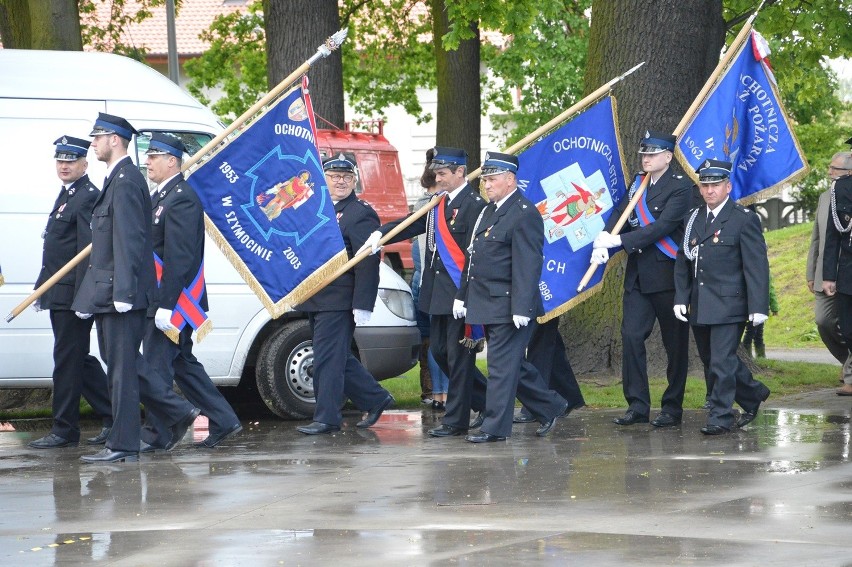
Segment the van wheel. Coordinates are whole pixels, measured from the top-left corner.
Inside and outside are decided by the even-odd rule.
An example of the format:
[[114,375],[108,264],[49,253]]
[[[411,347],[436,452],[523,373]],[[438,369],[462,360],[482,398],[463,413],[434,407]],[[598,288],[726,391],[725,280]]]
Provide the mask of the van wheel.
[[298,320],[289,323],[277,330],[263,343],[258,356],[256,370],[256,381],[261,398],[269,409],[277,415],[286,419],[307,419],[313,416],[315,405],[313,382],[313,351],[311,330],[308,320]]

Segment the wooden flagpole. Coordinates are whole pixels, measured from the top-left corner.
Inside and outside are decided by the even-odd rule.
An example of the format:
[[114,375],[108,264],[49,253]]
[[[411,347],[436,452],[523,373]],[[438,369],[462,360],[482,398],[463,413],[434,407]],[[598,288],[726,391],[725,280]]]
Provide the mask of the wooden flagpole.
[[[307,72],[315,62],[328,56],[341,45],[346,38],[349,28],[343,28],[328,38],[318,47],[316,53],[304,62],[238,118],[220,134],[215,137],[196,153],[185,161],[182,166],[182,171],[185,171],[194,165],[265,106],[269,104]],[[91,243],[34,291],[11,311],[6,318],[6,323],[10,322],[28,307],[32,303],[39,298],[51,287],[87,257],[91,251]]]
[[[752,28],[753,21],[766,0],[763,0],[747,21],[726,52],[674,130],[673,135],[678,139],[686,126],[692,119],[710,92],[719,76],[726,68],[735,54],[739,53],[741,48]],[[650,176],[646,175],[644,179],[625,209],[612,229],[612,235],[618,234],[621,230],[644,193],[650,180]],[[586,286],[600,265],[592,263],[578,285],[577,292],[581,292]]]
[[[644,60],[627,71],[604,84],[577,103],[573,105],[508,148],[503,151],[507,153],[516,153],[560,125],[574,115],[580,112],[604,96],[616,84],[637,70],[645,64]],[[443,195],[435,195],[430,201],[409,216],[380,239],[378,245],[381,246],[426,214],[439,203]],[[326,280],[307,293],[303,298],[303,302],[310,298],[371,254],[371,250],[365,250],[357,254],[337,270]],[[468,174],[466,178],[469,183],[481,174],[481,167]]]

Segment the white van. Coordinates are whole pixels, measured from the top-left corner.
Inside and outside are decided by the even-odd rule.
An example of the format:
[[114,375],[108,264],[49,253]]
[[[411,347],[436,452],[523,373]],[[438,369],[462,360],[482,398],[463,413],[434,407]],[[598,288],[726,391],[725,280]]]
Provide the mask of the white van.
[[[178,134],[192,154],[224,128],[212,112],[156,71],[136,61],[116,55],[102,53],[17,50],[0,50],[0,160],[6,165],[0,188],[0,262],[7,285],[0,287],[0,313],[3,317],[31,293],[40,265],[42,246],[41,234],[61,184],[56,175],[53,142],[62,135],[86,138],[99,111],[124,117],[141,133],[128,150],[135,163],[142,164],[151,132],[162,131]],[[312,356],[311,332],[304,314],[292,313],[273,320],[209,238],[204,262],[213,332],[193,349],[217,385],[256,387],[266,405],[279,416],[302,419],[313,415]],[[370,324],[356,328],[353,348],[367,368],[378,379],[396,377],[416,364],[420,340],[410,288],[390,269],[382,264],[380,287]],[[48,313],[28,309],[10,323],[0,322],[0,387],[51,387],[53,341]],[[95,184],[101,187],[106,167],[90,151],[88,175]],[[97,355],[97,343],[93,330],[92,351]]]

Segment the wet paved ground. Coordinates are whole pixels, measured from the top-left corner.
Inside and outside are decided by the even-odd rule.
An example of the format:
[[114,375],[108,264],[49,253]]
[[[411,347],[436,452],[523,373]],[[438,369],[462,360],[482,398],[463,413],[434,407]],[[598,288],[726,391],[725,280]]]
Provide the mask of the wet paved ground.
[[[621,429],[610,422],[620,411],[583,409],[560,421],[549,438],[536,438],[534,424],[517,426],[509,442],[473,446],[459,438],[429,439],[424,432],[437,422],[431,411],[388,411],[373,430],[359,431],[352,426],[359,416],[349,415],[342,433],[312,438],[294,431],[295,422],[269,421],[246,423],[244,432],[221,448],[202,451],[185,442],[172,452],[143,456],[141,464],[84,465],[77,459],[91,449],[28,450],[25,443],[45,433],[45,420],[4,424],[0,437],[0,565],[152,565],[156,566],[307,565],[436,565],[461,563],[473,565],[852,565],[852,467],[849,462],[850,402],[827,390],[797,402],[799,409],[767,408],[750,427],[721,437],[702,437],[703,411],[688,411],[682,427],[660,431],[643,424]],[[196,441],[207,435],[202,417],[192,433]]]

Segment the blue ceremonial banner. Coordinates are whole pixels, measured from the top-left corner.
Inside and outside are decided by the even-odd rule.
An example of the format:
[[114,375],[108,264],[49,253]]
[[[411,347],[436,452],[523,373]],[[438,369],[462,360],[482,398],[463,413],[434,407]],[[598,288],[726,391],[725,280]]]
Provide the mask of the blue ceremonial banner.
[[678,157],[688,174],[697,182],[696,168],[707,159],[721,159],[733,163],[731,198],[743,204],[748,204],[770,196],[786,184],[794,181],[807,173],[808,167],[781,103],[774,77],[766,59],[768,47],[758,32],[752,32],[683,132],[677,144]]
[[205,157],[202,166],[185,174],[201,200],[206,216],[207,231],[273,316],[277,317],[301,301],[303,295],[325,279],[348,259],[326,183],[317,147],[310,103],[303,94],[302,87],[297,87],[282,96],[247,128]]
[[578,294],[576,290],[590,263],[593,241],[626,192],[623,160],[620,148],[614,98],[610,96],[602,100],[557,130],[540,140],[519,156],[518,186],[536,206],[544,220],[544,262],[539,286],[546,313],[539,321],[543,322],[563,313],[596,291],[595,287],[602,281],[604,270],[597,271],[584,292]]

